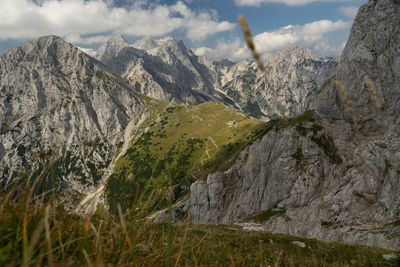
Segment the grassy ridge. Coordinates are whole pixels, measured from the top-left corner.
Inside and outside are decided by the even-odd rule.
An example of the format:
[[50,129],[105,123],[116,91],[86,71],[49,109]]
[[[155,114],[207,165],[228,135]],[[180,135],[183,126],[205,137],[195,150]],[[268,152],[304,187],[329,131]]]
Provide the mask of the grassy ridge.
[[[150,223],[142,220],[147,214],[140,213],[135,217],[123,216],[121,211],[118,216],[114,217],[104,212],[102,217],[95,216],[86,218],[63,212],[63,207],[54,195],[49,194],[51,201],[43,202],[43,195],[34,197],[22,187],[15,187],[8,194],[0,193],[0,266],[171,266],[329,266],[397,266],[398,260],[384,260],[381,256],[391,251],[372,247],[321,242],[317,240],[293,237],[285,235],[276,235],[266,232],[245,232],[239,226],[225,225],[191,225],[187,224],[175,225]],[[291,241],[300,241],[306,244],[305,249],[295,245]]]
[[259,137],[259,133],[265,128],[266,123],[251,119],[247,116],[237,111],[228,108],[221,104],[209,102],[194,106],[190,106],[155,102],[154,113],[142,124],[141,128],[133,139],[132,144],[126,152],[116,163],[113,174],[109,179],[106,186],[106,195],[110,209],[115,215],[118,202],[124,211],[130,209],[135,202],[140,207],[151,195],[150,211],[165,207],[167,203],[166,198],[169,186],[172,185],[173,189],[174,201],[186,194],[191,183],[198,179],[206,179],[208,174],[217,171],[224,171],[230,167],[239,153],[250,143]]

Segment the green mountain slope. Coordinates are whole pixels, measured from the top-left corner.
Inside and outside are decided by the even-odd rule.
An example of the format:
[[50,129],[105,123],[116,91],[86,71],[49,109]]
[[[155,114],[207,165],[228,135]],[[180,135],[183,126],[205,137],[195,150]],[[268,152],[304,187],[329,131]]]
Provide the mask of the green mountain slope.
[[223,171],[228,169],[242,150],[249,144],[261,136],[267,123],[251,119],[247,116],[235,110],[230,109],[221,104],[209,102],[194,106],[171,104],[152,101],[151,114],[133,137],[129,148],[124,155],[116,161],[114,171],[106,185],[106,198],[111,211],[116,211],[117,203],[121,204],[121,208],[125,211],[133,207],[135,202],[140,207],[150,198],[149,207],[151,211],[165,207],[168,203],[167,198],[169,188],[172,184],[173,196],[174,201],[187,194],[191,183],[198,179],[206,179],[209,172]]

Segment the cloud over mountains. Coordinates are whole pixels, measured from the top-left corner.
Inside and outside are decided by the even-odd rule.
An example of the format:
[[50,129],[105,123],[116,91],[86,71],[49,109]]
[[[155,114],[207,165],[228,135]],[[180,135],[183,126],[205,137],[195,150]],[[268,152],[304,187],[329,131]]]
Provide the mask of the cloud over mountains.
[[120,8],[113,5],[113,1],[58,0],[0,0],[0,39],[24,39],[35,38],[39,36],[53,34],[65,37],[68,41],[86,44],[103,43],[112,32],[132,36],[141,36],[146,35],[161,36],[177,30],[182,30],[191,41],[200,41],[216,33],[234,29],[235,24],[225,21],[218,21],[212,11],[195,11],[189,8],[184,2],[180,1],[172,5],[159,4],[143,5],[137,2],[129,2]]
[[[288,25],[279,29],[265,32],[255,35],[254,39],[257,50],[267,58],[272,53],[291,45],[299,45],[311,48],[316,52],[336,54],[341,52],[343,48],[343,44],[336,46],[329,45],[324,39],[326,34],[337,31],[349,28],[352,23],[341,20],[336,21],[324,20],[320,20],[302,25]],[[220,40],[217,44],[216,49],[201,47],[194,51],[199,55],[207,55],[213,58],[221,59],[225,57],[234,60],[240,60],[248,57],[249,55],[248,51],[238,39],[233,39],[235,40],[227,42],[224,40]]]
[[337,1],[333,0],[235,0],[235,4],[239,6],[260,6],[261,4],[272,3],[279,3],[284,4],[290,6],[300,6],[316,2],[357,2],[357,0],[341,0]]

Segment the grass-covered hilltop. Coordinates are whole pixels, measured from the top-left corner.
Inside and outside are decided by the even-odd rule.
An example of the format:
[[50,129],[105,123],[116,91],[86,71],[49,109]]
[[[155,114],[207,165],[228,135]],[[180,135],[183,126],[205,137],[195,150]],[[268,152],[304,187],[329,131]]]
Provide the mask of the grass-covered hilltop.
[[149,209],[153,211],[165,207],[168,203],[168,189],[172,186],[174,201],[188,194],[190,185],[195,181],[199,179],[205,180],[209,173],[226,170],[234,163],[240,151],[264,134],[267,123],[255,120],[242,113],[218,103],[209,102],[194,106],[164,103],[153,100],[150,114],[133,136],[129,146],[116,160],[113,173],[107,181],[105,189],[106,199],[111,211],[115,213],[117,203],[121,204],[123,211],[131,208],[135,202],[138,208],[149,199]]

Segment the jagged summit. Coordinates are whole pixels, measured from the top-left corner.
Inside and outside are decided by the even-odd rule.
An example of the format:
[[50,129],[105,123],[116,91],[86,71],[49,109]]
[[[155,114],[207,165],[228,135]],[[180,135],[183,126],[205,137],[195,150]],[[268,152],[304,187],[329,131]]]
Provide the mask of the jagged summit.
[[164,47],[170,47],[176,45],[181,42],[183,42],[181,40],[177,40],[173,37],[172,36],[168,36],[158,39],[156,39],[150,36],[147,36],[142,39],[135,42],[132,46],[138,49],[146,50],[150,50],[155,48]]
[[305,59],[318,60],[318,58],[310,49],[298,46],[290,46],[274,54],[267,62],[268,65],[283,64],[289,65],[293,65],[300,61]]
[[109,46],[118,47],[124,47],[129,45],[129,44],[123,36],[119,34],[115,34],[117,35],[113,35],[107,42],[107,43]]
[[252,61],[243,61],[238,63],[233,66],[224,78],[224,84],[221,89],[229,96],[245,111],[255,117],[266,117],[273,118],[285,116],[286,117],[293,117],[298,115],[303,112],[310,96],[318,89],[330,75],[332,67],[335,63],[335,59],[322,59],[317,57],[311,50],[296,46],[291,46],[273,55],[270,60],[265,63],[266,69],[264,73],[257,72],[257,66]]
[[214,86],[217,82],[217,74],[211,69],[212,63],[197,57],[181,40],[177,40],[169,36],[159,39],[148,36],[138,41],[132,45],[128,45],[121,49],[115,49],[110,46],[104,45],[96,56],[96,58],[108,66],[115,72],[119,74],[136,88],[140,92],[145,94],[151,97],[166,101],[190,103],[200,103],[205,101],[214,100],[213,94]]
[[36,43],[49,41],[52,42],[67,42],[65,41],[60,37],[55,35],[46,35],[44,36],[38,37],[38,38],[31,41],[32,42],[38,42]]
[[113,35],[106,43],[102,45],[96,53],[95,58],[96,58],[101,61],[106,58],[112,56],[116,56],[123,48],[128,47],[131,45],[120,35]]
[[10,53],[14,53],[15,50],[23,50],[26,52],[28,52],[32,50],[40,51],[44,53],[54,54],[55,53],[60,49],[74,50],[78,48],[73,47],[72,45],[61,38],[57,36],[53,35],[46,35],[48,36],[43,36],[33,40],[21,46],[15,47],[12,48],[5,52],[5,54]]
[[144,38],[137,41],[133,44],[133,47],[138,48],[136,49],[149,50],[155,48],[159,46],[158,42],[152,37],[150,36],[146,36],[148,37],[144,37]]

